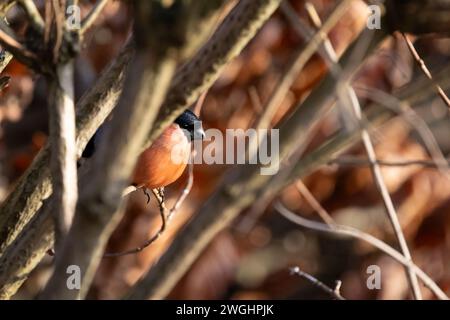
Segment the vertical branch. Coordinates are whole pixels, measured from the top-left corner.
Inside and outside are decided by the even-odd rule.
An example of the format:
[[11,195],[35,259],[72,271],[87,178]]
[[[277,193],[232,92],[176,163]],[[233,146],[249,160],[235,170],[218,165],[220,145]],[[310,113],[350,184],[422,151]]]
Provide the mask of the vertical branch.
[[55,249],[59,251],[59,245],[66,236],[72,222],[78,195],[77,186],[77,153],[76,142],[74,92],[74,68],[71,55],[63,54],[62,45],[70,45],[70,43],[63,43],[65,28],[64,24],[65,18],[65,0],[52,0],[52,19],[45,21],[54,32],[53,42],[48,43],[54,45],[52,60],[48,62],[53,70],[47,77],[50,89],[49,118],[50,162],[51,177],[54,190],[54,199],[53,216],[55,227]]
[[51,102],[49,106],[50,122],[49,120],[51,153],[50,163],[55,202],[53,209],[55,226],[56,242],[56,248],[67,233],[74,215],[78,192],[77,191],[77,175],[76,156],[75,125],[74,90],[73,75],[73,63],[71,62],[57,67],[56,79],[50,79]]

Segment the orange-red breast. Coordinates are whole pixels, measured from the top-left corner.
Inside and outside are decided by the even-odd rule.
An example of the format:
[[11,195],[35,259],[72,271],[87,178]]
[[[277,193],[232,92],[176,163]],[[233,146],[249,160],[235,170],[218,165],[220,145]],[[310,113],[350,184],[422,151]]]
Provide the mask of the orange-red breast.
[[[150,189],[164,187],[176,181],[182,174],[187,164],[191,150],[191,141],[195,139],[203,139],[204,135],[200,119],[192,112],[187,110],[176,119],[174,123],[169,126],[152,145],[141,153],[137,161],[132,177],[132,181],[133,185]],[[91,139],[83,152],[83,157],[87,158],[92,156],[95,151],[95,146],[101,138],[98,133]]]

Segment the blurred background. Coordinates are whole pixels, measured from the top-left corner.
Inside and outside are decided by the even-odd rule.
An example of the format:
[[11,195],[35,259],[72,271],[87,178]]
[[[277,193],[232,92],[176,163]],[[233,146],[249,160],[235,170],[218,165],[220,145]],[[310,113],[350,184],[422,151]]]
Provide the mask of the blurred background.
[[[403,266],[378,250],[362,242],[306,230],[285,219],[269,205],[257,204],[242,212],[237,219],[214,239],[170,294],[169,299],[330,299],[328,295],[307,281],[290,273],[289,269],[296,265],[333,288],[336,280],[342,280],[341,294],[350,299],[410,299],[410,292]],[[250,128],[261,112],[255,96],[263,103],[267,100],[293,55],[304,43],[282,12],[278,11],[265,25],[238,58],[232,61],[207,94],[200,115],[205,129]],[[427,165],[383,166],[382,173],[395,205],[415,263],[434,279],[446,293],[450,295],[450,180],[442,171]],[[45,79],[32,73],[14,59],[2,73],[11,77],[9,85],[0,92],[0,200],[5,197],[45,143],[47,135],[47,91]],[[356,227],[377,237],[397,248],[396,241],[368,166],[343,161],[350,158],[366,159],[364,148],[358,143],[339,159],[325,166],[303,179],[306,186],[337,223]],[[230,166],[224,165],[195,165],[193,189],[162,236],[157,241],[140,253],[114,258],[103,259],[88,297],[92,299],[108,299],[121,297],[135,283],[164,252],[179,230],[208,198]],[[122,1],[111,1],[103,11],[95,27],[90,30],[76,63],[76,93],[77,99],[91,86],[101,70],[116,56],[131,29],[131,14]],[[396,33],[384,42],[357,74],[354,82],[390,93],[408,83],[421,72],[411,55],[402,36]],[[145,194],[136,191],[129,198],[126,214],[108,244],[107,252],[118,252],[139,246],[159,229],[160,223],[158,208],[154,199],[147,205]],[[414,126],[398,115],[373,134],[377,158],[388,161],[411,160],[431,160],[427,148]],[[287,115],[293,106],[306,97],[327,71],[322,58],[315,54],[301,72],[280,105],[272,122],[274,126]],[[444,155],[450,152],[450,123],[447,109],[437,94],[413,107],[430,129]],[[367,7],[363,1],[354,1],[349,10],[328,35],[338,54],[342,53],[366,25]],[[437,70],[450,62],[450,39],[431,35],[417,39],[411,36],[417,50],[431,70]],[[53,257],[48,255],[36,269],[15,297],[20,299],[33,298],[49,276]],[[317,220],[317,214],[304,198],[295,184],[283,190],[279,197],[286,207],[307,218]],[[317,146],[342,126],[337,107],[320,122],[310,146]],[[376,264],[382,269],[381,290],[369,290],[366,285],[368,266]],[[187,173],[179,181],[166,189],[167,201],[169,208],[184,187]],[[331,0],[311,1],[324,21],[336,2]],[[10,10],[9,21],[16,30],[23,28],[23,13],[19,10]],[[293,0],[291,4],[304,22],[310,23],[304,7],[305,1]],[[84,16],[95,1],[80,1]],[[422,286],[424,298],[433,298],[432,293]],[[364,107],[368,99],[360,98]]]

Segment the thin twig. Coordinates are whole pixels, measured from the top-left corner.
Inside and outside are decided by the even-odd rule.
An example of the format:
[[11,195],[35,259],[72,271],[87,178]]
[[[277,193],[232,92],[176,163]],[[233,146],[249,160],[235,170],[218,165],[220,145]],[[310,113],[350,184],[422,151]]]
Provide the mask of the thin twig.
[[198,116],[200,116],[201,110],[205,100],[206,96],[208,92],[208,90],[205,91],[205,92],[201,94],[196,103],[193,109],[193,112]]
[[108,2],[108,0],[98,0],[94,7],[89,13],[83,20],[81,24],[81,27],[79,31],[80,35],[83,35],[89,28],[93,26],[94,23],[97,19],[101,12],[104,8]]
[[325,223],[330,225],[334,223],[333,219],[329,214],[322,206],[313,195],[301,180],[299,178],[295,184],[296,188],[299,192],[305,199],[312,209],[314,209],[321,218]]
[[441,300],[448,300],[448,297],[430,277],[410,260],[405,258],[402,254],[381,240],[367,233],[351,227],[337,224],[334,223],[330,225],[306,219],[288,210],[281,202],[277,201],[274,205],[274,207],[283,217],[296,224],[306,228],[314,230],[358,239],[372,245],[382,251],[395,260],[406,267],[410,267],[429,289]]
[[401,101],[393,95],[385,93],[385,92],[375,88],[371,88],[363,86],[354,86],[361,90],[362,89],[365,96],[374,101],[395,111],[400,111],[403,117],[419,134],[423,140],[424,144],[437,167],[443,175],[450,179],[449,166],[432,132],[424,120],[409,106],[410,104]]
[[[317,50],[320,46],[325,38],[324,35],[328,33],[336,24],[346,12],[352,0],[348,0],[344,1],[340,1],[332,11],[327,19],[325,24],[319,28],[320,30],[316,32],[313,36],[308,39],[306,46],[302,46],[298,49],[280,80],[277,81],[277,85],[264,107],[264,111],[256,124],[256,129],[264,129],[268,128],[273,117],[279,105],[286,94],[290,87],[297,77],[299,73]],[[281,8],[286,6],[288,2],[283,2]]]
[[151,190],[157,201],[159,209],[161,220],[161,224],[160,228],[151,238],[147,240],[141,245],[132,249],[124,251],[111,253],[105,253],[103,257],[117,257],[131,254],[135,254],[143,250],[153,243],[163,234],[166,229],[167,223],[168,222],[166,214],[167,209],[166,209],[163,198],[160,195],[155,188]]
[[[435,160],[420,159],[404,160],[390,160],[376,159],[376,163],[381,166],[392,167],[420,166],[432,168],[437,168],[438,166]],[[368,166],[373,165],[371,161],[365,158],[349,156],[343,156],[338,158],[330,160],[329,163],[331,165],[335,165],[334,164],[342,166]],[[446,159],[445,165],[447,165],[450,163],[450,159]]]
[[290,271],[291,275],[297,275],[307,280],[320,289],[331,296],[333,298],[337,300],[346,300],[340,293],[341,281],[336,281],[336,285],[335,289],[333,289],[326,285],[324,283],[317,279],[313,276],[303,271],[297,266],[290,268]]
[[193,172],[193,163],[189,163],[188,174],[188,179],[185,187],[173,206],[171,210],[169,211],[167,219],[169,223],[170,221],[181,205],[183,203],[190,192],[192,188],[194,180],[193,177],[194,177]]
[[[384,205],[398,242],[406,259],[411,260],[411,255],[406,241],[393,203],[386,186],[380,167],[376,162],[376,153],[368,131],[366,129],[362,129],[361,136],[363,144],[369,159],[372,164],[371,169],[376,186],[382,197]],[[362,120],[362,113],[360,105],[354,89],[348,84],[344,84],[343,87],[347,96],[347,99],[351,104],[355,116],[360,123]],[[417,300],[421,300],[422,296],[416,275],[410,267],[407,267],[406,269],[411,289],[415,299]],[[338,64],[337,55],[333,47],[330,46],[325,48],[327,50],[329,57],[333,63]],[[320,28],[322,23],[317,13],[312,13],[310,16],[316,28]],[[312,4],[308,6],[308,12],[314,12],[315,10]]]
[[109,253],[104,254],[104,257],[115,257],[138,253],[146,248],[156,241],[165,231],[166,227],[173,217],[174,215],[190,192],[192,188],[193,184],[193,163],[190,163],[189,166],[187,183],[177,199],[174,205],[166,215],[167,210],[161,198],[152,191],[156,198],[158,203],[161,219],[162,223],[160,228],[153,236],[138,247],[128,250],[119,252]]
[[[430,80],[434,82],[434,80],[430,71],[427,67],[424,61],[420,56],[411,41],[405,33],[402,33],[402,35],[405,40],[409,50],[418,65],[423,72]],[[436,89],[439,95],[448,108],[450,109],[450,100],[439,84],[435,83]]]
[[[264,107],[262,112],[256,122],[255,126],[257,130],[262,129],[268,129],[277,109],[289,90],[290,87],[306,64],[314,54],[321,46],[326,34],[331,30],[346,12],[352,0],[346,0],[338,3],[332,10],[324,25],[314,34],[308,36],[306,45],[301,45],[296,51],[281,77],[277,82],[276,86]],[[256,135],[250,137],[248,152],[249,159],[256,157],[256,153],[258,149],[258,140]],[[280,4],[284,11],[289,11],[287,1]]]
[[53,20],[48,21],[49,26],[54,22],[54,28],[49,29],[54,32],[53,42],[51,43],[53,52],[53,62],[56,64],[59,60],[59,58],[62,53],[61,49],[63,45],[65,30],[65,0],[52,0],[52,16]]

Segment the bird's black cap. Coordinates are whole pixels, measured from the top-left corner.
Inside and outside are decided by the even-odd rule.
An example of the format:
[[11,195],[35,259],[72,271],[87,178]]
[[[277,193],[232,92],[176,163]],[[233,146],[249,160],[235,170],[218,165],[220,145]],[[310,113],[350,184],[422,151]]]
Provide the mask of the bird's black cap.
[[195,124],[195,122],[200,121],[200,120],[193,112],[189,110],[185,110],[181,115],[176,118],[175,123],[177,123],[180,127],[185,128],[183,127],[191,126]]
[[202,128],[201,120],[191,111],[189,110],[185,110],[180,116],[176,118],[175,123],[179,125],[180,127],[181,128],[186,130],[189,132],[191,140],[202,139],[204,138],[205,134]]

